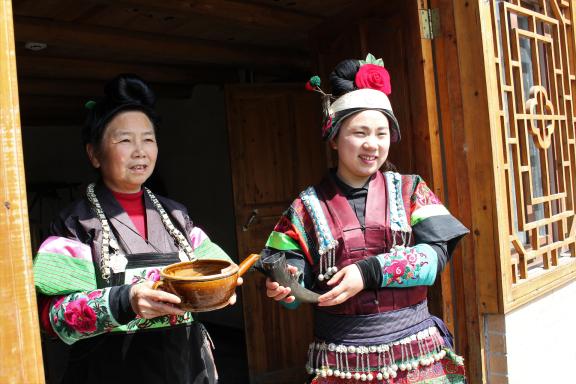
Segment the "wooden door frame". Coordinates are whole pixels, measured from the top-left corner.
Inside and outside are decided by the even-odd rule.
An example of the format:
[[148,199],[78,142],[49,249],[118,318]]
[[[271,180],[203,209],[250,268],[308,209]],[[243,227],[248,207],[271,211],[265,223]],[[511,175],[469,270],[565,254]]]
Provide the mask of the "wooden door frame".
[[456,349],[465,355],[467,374],[470,383],[484,383],[486,378],[484,344],[484,313],[495,311],[482,297],[482,291],[497,295],[497,286],[486,286],[482,277],[500,275],[490,256],[498,253],[498,217],[503,214],[496,201],[496,181],[493,176],[493,169],[500,164],[489,149],[494,145],[489,111],[494,100],[490,97],[493,72],[485,61],[485,51],[491,49],[483,43],[488,34],[491,42],[491,29],[482,21],[490,18],[488,2],[479,0],[463,2],[458,0],[428,0],[428,7],[439,10],[441,23],[441,34],[432,41],[434,51],[442,138],[445,167],[446,200],[452,213],[472,231],[461,243],[452,261],[454,328],[456,335]]
[[0,299],[3,309],[0,313],[0,327],[2,334],[0,345],[0,353],[2,357],[0,364],[0,382],[14,382],[43,383],[44,379],[38,318],[32,268],[32,255],[29,232],[25,177],[23,162],[17,83],[12,8],[11,0],[0,1],[0,195],[1,199],[0,212],[0,277],[2,284]]

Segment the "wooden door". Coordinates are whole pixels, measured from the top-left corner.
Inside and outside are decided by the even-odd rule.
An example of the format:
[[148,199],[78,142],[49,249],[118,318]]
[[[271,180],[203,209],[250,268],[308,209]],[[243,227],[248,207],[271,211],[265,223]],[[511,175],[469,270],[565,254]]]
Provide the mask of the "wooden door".
[[[420,13],[428,7],[428,1],[422,0],[390,1],[385,4],[368,2],[357,10],[355,15],[346,15],[341,18],[319,26],[313,35],[319,70],[323,79],[327,79],[330,72],[339,61],[350,58],[364,58],[369,52],[383,60],[391,76],[392,92],[390,98],[394,113],[398,120],[402,136],[401,142],[391,145],[389,159],[400,173],[413,173],[421,175],[440,198],[446,201],[448,196],[444,179],[444,168],[437,107],[438,103],[436,90],[435,65],[432,49],[432,40],[421,37],[421,22]],[[450,277],[450,266],[448,266],[437,283],[429,292],[429,304],[431,312],[443,318],[451,330],[455,329],[452,300],[452,285]]]
[[[320,101],[318,95],[305,91],[303,84],[293,85],[253,85],[228,87],[226,94],[237,236],[240,259],[251,253],[260,252],[279,217],[298,193],[308,185],[318,182],[326,170],[325,149],[320,137]],[[312,312],[309,306],[303,305],[296,310],[288,310],[265,296],[265,280],[262,275],[254,273],[246,277],[242,288],[244,317],[249,368],[252,383],[302,383],[305,377],[304,369],[307,346],[312,338]]]

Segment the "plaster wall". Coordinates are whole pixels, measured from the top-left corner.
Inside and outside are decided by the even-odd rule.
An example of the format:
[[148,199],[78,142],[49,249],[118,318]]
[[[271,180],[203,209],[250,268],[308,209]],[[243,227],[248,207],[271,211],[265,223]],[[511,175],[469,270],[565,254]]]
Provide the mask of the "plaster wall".
[[522,384],[547,382],[552,383],[568,383],[576,381],[575,377],[570,372],[576,363],[576,334],[573,330],[574,319],[576,318],[576,280],[543,297],[519,308],[506,315],[506,345],[508,356],[508,372],[510,384],[524,383]]
[[573,323],[576,316],[576,280],[542,297],[520,307],[505,315],[485,315],[485,340],[488,383],[492,384],[571,383],[575,380],[570,370],[576,363],[576,334],[573,330]]

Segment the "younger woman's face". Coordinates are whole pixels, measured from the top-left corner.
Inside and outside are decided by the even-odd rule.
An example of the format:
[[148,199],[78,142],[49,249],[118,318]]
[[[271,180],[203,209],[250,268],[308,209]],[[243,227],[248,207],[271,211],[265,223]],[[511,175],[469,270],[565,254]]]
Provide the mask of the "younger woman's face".
[[362,187],[373,174],[377,172],[387,159],[390,143],[390,131],[388,118],[381,112],[374,110],[367,110],[355,114],[343,121],[339,130],[337,137],[330,141],[331,145],[338,153],[338,167],[337,174],[344,182],[353,187]]
[[102,178],[107,187],[114,191],[124,193],[132,193],[140,191],[142,185],[151,175],[155,167],[158,151],[154,127],[152,123],[144,113],[137,111],[126,111],[118,114],[110,121],[105,129],[100,146],[97,150],[91,144],[87,144],[87,151],[92,165],[100,170]]

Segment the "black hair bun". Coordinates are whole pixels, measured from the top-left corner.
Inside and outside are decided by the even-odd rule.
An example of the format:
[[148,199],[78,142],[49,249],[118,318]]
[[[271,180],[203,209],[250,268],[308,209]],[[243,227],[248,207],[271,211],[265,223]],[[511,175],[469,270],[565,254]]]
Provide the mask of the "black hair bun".
[[360,68],[360,64],[358,60],[348,59],[337,64],[334,70],[329,77],[331,84],[331,90],[333,95],[337,97],[357,89],[354,81],[356,74]]
[[104,97],[86,104],[88,111],[82,133],[82,139],[84,144],[90,143],[96,146],[100,145],[107,124],[119,113],[126,111],[139,111],[147,115],[153,125],[155,130],[158,128],[159,118],[155,111],[154,106],[156,99],[155,95],[153,91],[146,82],[136,75],[128,74],[120,74],[105,84],[104,89]]
[[131,74],[120,74],[105,85],[104,92],[107,103],[112,105],[135,104],[140,104],[146,107],[153,107],[156,101],[155,95],[151,88],[138,76]]

